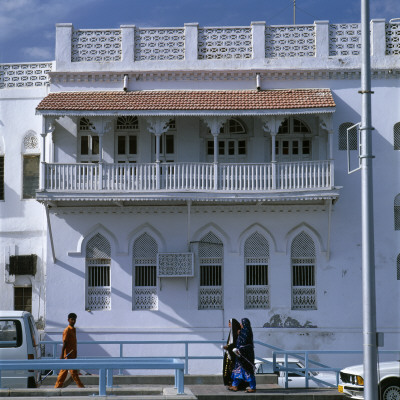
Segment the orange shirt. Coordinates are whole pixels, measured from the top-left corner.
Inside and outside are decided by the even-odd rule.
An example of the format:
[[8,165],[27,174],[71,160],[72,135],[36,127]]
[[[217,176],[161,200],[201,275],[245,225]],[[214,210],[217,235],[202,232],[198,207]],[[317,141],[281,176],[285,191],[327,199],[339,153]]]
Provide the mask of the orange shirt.
[[65,358],[68,354],[68,359],[73,359],[77,357],[77,347],[76,330],[75,328],[69,325],[65,329],[63,333],[63,341],[65,345],[65,349],[64,351],[63,358]]

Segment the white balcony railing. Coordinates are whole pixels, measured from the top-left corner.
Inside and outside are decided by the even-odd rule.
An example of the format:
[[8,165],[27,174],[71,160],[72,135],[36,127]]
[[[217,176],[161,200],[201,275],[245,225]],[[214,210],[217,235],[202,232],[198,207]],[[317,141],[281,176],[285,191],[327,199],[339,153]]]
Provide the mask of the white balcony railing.
[[86,163],[68,164],[49,163],[45,165],[45,177],[42,190],[68,192],[78,191],[83,192],[114,191],[123,192],[179,191],[193,191],[212,192],[219,191],[234,192],[247,191],[261,192],[279,190],[329,189],[334,186],[333,177],[333,161],[301,161],[295,162],[252,164],[220,164],[200,163],[126,164],[90,164]]

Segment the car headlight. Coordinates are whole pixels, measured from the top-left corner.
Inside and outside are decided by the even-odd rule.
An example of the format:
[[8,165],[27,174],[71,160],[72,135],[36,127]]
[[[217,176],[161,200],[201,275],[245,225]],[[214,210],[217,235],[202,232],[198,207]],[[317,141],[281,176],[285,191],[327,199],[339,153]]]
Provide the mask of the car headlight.
[[360,376],[356,376],[356,378],[357,384],[362,386],[364,385],[364,381],[362,377]]

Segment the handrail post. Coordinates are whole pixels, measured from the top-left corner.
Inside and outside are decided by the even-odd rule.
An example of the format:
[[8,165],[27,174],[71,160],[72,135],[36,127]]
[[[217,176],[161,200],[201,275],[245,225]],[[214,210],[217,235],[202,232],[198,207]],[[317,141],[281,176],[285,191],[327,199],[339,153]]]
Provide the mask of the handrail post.
[[106,394],[106,370],[103,368],[102,367],[99,371],[99,396],[105,396]]
[[185,342],[185,374],[188,374],[188,364],[189,360],[188,351],[188,347],[189,343],[187,342]]
[[[123,343],[121,343],[119,344],[120,352],[120,356],[122,359],[123,355]],[[122,375],[122,369],[119,369],[119,370],[118,374],[121,375]]]
[[308,353],[306,350],[305,355],[305,385],[307,389],[309,386],[309,370],[308,372],[309,364]]
[[107,369],[106,372],[106,387],[111,388],[113,387],[113,369]]

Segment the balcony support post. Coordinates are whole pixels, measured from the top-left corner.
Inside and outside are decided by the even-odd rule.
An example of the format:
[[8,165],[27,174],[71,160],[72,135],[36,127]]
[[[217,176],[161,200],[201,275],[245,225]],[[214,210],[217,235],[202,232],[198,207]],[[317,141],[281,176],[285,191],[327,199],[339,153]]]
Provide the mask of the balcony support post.
[[46,174],[46,137],[48,133],[53,133],[55,126],[55,118],[50,118],[43,117],[43,130],[41,134],[41,149],[40,160],[41,166],[39,187],[41,191],[45,190]]
[[156,190],[159,190],[161,185],[160,180],[160,145],[161,135],[166,132],[169,128],[168,122],[170,121],[171,117],[148,117],[146,121],[147,121],[148,125],[148,130],[155,135],[156,139],[156,158],[155,162],[156,164],[155,168],[156,180]]
[[214,117],[207,117],[203,118],[203,120],[209,128],[214,140],[213,144],[214,158],[214,190],[218,190],[218,136],[223,125],[227,122],[228,118],[226,117],[218,117],[212,116]]
[[328,135],[327,150],[327,157],[329,161],[330,184],[331,187],[334,187],[334,179],[333,156],[333,123],[332,116],[330,113],[329,115],[323,114],[325,115],[320,115],[319,120],[320,118],[320,124],[319,122],[320,129],[327,131]]

